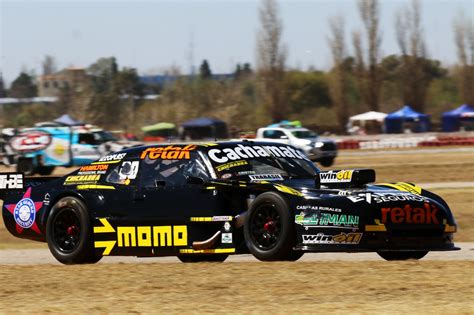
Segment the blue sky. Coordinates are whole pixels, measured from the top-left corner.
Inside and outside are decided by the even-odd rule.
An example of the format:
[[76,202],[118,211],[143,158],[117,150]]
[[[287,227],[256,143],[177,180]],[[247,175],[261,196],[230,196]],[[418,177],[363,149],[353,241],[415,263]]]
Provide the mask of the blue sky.
[[[198,67],[203,59],[208,59],[213,73],[227,73],[233,71],[236,63],[250,62],[254,67],[256,34],[259,27],[258,16],[259,0],[227,1],[210,0],[204,1],[181,0],[169,1],[74,1],[70,0],[54,1],[12,1],[0,0],[0,46],[1,56],[0,69],[6,82],[10,83],[22,69],[34,70],[36,74],[41,74],[41,62],[46,54],[54,55],[59,68],[70,66],[86,67],[101,57],[116,56],[120,66],[135,67],[142,74],[161,73],[172,65],[179,66],[183,73],[189,73],[190,67],[191,38],[193,42],[194,65]],[[356,0],[309,0],[303,1],[279,0],[280,12],[284,25],[283,41],[288,47],[288,66],[303,69],[313,66],[319,69],[328,69],[332,64],[327,42],[328,31],[328,20],[331,16],[342,15],[346,22],[346,38],[350,48],[350,35],[353,30],[362,30],[362,23],[359,18]],[[472,21],[474,14],[474,0],[421,0],[422,19],[429,56],[449,65],[456,62],[456,50],[453,40],[452,22],[461,12]],[[395,12],[408,4],[410,0],[381,0],[382,55],[400,53],[395,40],[394,22]]]

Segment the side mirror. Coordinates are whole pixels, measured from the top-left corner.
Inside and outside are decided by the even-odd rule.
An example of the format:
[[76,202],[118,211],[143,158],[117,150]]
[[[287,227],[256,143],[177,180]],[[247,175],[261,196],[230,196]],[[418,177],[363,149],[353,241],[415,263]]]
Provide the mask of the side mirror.
[[187,176],[186,182],[187,184],[198,185],[203,185],[205,183],[203,179],[198,177],[190,176],[188,178]]

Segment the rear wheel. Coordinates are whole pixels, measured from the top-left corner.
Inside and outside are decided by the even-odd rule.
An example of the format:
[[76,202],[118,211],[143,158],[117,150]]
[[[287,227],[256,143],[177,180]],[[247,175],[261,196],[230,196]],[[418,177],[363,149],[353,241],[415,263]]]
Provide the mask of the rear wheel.
[[178,258],[181,262],[186,263],[207,262],[223,262],[227,259],[228,255],[213,254],[211,255],[179,255]]
[[388,261],[402,260],[406,260],[413,259],[418,260],[424,257],[428,252],[429,251],[379,251],[381,252],[377,252],[379,256]]
[[17,172],[23,173],[28,176],[33,175],[34,175],[35,171],[35,168],[31,159],[19,159],[17,165]]
[[46,234],[49,249],[55,258],[60,262],[64,264],[74,264],[97,263],[101,258],[101,256],[96,256],[93,244],[92,224],[85,204],[80,200],[74,197],[64,197],[57,202],[53,207],[49,215],[46,228]]
[[257,197],[252,203],[252,205],[246,217],[246,221],[244,227],[244,234],[247,246],[250,252],[258,259],[264,261],[274,261],[281,260],[294,261],[300,258],[303,253],[294,251],[293,248],[296,242],[296,237],[294,225],[291,219],[291,213],[288,205],[285,199],[279,194],[272,192],[266,192]]

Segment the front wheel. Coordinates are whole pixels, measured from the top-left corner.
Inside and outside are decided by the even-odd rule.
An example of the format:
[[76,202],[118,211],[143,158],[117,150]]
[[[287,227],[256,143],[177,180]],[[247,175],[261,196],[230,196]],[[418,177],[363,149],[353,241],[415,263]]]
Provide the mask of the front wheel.
[[179,255],[178,258],[181,262],[186,263],[208,262],[223,262],[227,259],[228,255],[216,254],[211,254],[207,255]]
[[413,260],[418,260],[424,257],[428,252],[429,251],[379,251],[381,252],[377,252],[379,256],[388,261],[404,260],[415,259]]
[[301,257],[302,253],[294,252],[293,247],[296,243],[296,234],[289,206],[285,199],[279,194],[272,192],[267,192],[258,196],[252,203],[252,205],[246,217],[246,221],[244,227],[244,234],[247,246],[250,252],[258,259],[264,261],[274,261],[281,260],[294,261]]
[[78,264],[97,263],[101,258],[101,256],[96,256],[93,243],[93,229],[90,217],[85,204],[80,200],[74,197],[64,197],[57,202],[53,207],[48,218],[46,228],[46,234],[48,246],[54,257],[60,262],[64,264]]

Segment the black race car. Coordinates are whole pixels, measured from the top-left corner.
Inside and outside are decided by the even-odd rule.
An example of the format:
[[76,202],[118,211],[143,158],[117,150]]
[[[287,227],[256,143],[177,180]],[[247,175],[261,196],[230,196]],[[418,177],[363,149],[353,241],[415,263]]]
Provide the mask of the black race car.
[[306,252],[376,252],[386,260],[420,259],[430,251],[456,250],[452,240],[457,225],[448,206],[439,196],[408,183],[368,184],[375,180],[375,172],[369,169],[320,172],[302,151],[290,146],[275,143],[244,141],[201,144],[173,144],[139,147],[108,155],[63,177],[35,178],[26,179],[22,190],[4,190],[3,218],[7,229],[17,237],[46,242],[55,258],[64,264],[93,263],[108,255],[157,256],[175,255],[184,262],[207,261],[223,261],[230,254],[250,253],[260,260],[269,261],[282,260],[295,261]]

